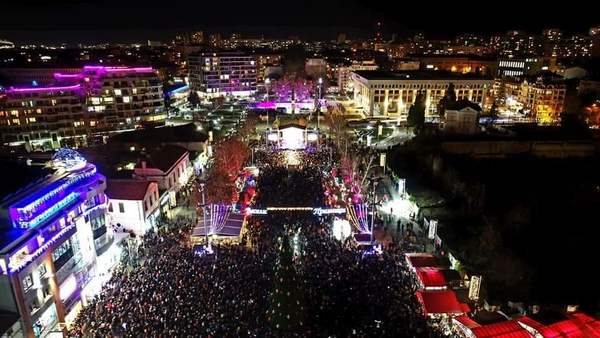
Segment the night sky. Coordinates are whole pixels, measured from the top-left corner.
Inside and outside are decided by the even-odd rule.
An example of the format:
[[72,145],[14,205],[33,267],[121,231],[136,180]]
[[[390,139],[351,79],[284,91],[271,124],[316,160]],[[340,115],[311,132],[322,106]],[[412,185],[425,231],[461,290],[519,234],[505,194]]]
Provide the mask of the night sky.
[[450,37],[461,32],[479,32],[485,34],[503,32],[509,29],[521,29],[537,33],[544,27],[559,27],[568,31],[587,32],[590,26],[600,24],[591,3],[580,1],[561,2],[541,1],[442,1],[438,3],[422,1],[312,0],[307,1],[271,0],[247,1],[227,0],[147,1],[132,0],[28,1],[0,0],[0,38],[7,38],[19,42],[80,42],[118,41],[128,42],[149,39],[169,39],[177,32],[195,29],[227,33],[240,32],[248,36],[285,37],[292,34],[311,39],[332,39],[340,32],[346,32],[350,38],[372,36],[375,22],[381,18],[386,34],[397,33],[405,36],[421,30],[431,37]]

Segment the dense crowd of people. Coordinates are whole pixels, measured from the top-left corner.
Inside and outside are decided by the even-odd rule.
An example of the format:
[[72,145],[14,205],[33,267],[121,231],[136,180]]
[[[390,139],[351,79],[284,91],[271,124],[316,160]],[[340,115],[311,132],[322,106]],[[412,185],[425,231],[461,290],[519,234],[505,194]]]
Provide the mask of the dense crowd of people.
[[[72,337],[101,337],[112,336],[137,337],[438,337],[440,333],[427,324],[415,295],[417,284],[399,249],[391,248],[382,253],[371,253],[358,246],[351,238],[342,243],[331,236],[331,216],[319,217],[308,211],[274,211],[264,215],[255,215],[249,219],[240,244],[214,245],[212,254],[199,254],[189,243],[190,221],[168,222],[157,232],[150,232],[142,238],[134,256],[137,263],[116,271],[101,293],[80,314],[69,333]],[[318,151],[315,155],[302,155],[303,164],[290,169],[282,165],[276,153],[266,155],[261,166],[255,205],[259,207],[283,205],[320,206],[323,202],[323,173],[331,155]],[[286,295],[294,298],[294,303],[281,306]],[[282,261],[287,249],[292,251],[286,265]],[[287,274],[280,269],[285,265]]]

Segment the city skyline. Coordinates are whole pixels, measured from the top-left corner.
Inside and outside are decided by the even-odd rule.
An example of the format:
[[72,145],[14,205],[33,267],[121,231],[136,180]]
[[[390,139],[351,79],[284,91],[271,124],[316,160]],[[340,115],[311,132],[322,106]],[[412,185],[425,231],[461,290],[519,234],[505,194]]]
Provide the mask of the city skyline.
[[[324,3],[312,1],[301,3],[296,7],[284,6],[279,2],[269,0],[258,5],[234,0],[224,13],[217,4],[196,3],[189,1],[183,1],[155,4],[148,4],[137,1],[122,4],[113,0],[100,3],[88,1],[76,3],[69,1],[56,1],[51,4],[9,3],[0,5],[2,12],[6,14],[0,25],[0,37],[19,42],[51,43],[124,42],[151,40],[170,40],[177,33],[194,30],[204,30],[209,32],[240,33],[253,37],[266,37],[281,38],[293,35],[306,39],[334,39],[338,33],[347,33],[350,38],[368,38],[373,36],[377,22],[382,22],[382,32],[390,37],[393,33],[402,36],[422,32],[434,38],[451,38],[457,34],[474,32],[485,35],[502,34],[509,30],[521,30],[531,33],[540,33],[543,28],[559,28],[568,33],[587,33],[588,28],[600,24],[590,11],[582,11],[582,7],[574,6],[557,11],[541,3],[529,2],[516,9],[511,7],[498,11],[490,11],[488,15],[481,15],[487,11],[475,2],[467,2],[458,7],[448,4],[436,4],[437,10],[429,11],[418,4],[366,4],[356,1],[331,1]],[[110,12],[111,20],[92,19],[91,13]],[[534,18],[527,15],[532,11],[539,13]],[[158,13],[164,14],[159,20],[155,20]]]

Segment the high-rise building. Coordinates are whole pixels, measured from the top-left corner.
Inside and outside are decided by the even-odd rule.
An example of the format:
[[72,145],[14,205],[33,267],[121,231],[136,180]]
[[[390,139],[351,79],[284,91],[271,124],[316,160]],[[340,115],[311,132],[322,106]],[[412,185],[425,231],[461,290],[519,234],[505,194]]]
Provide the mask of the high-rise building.
[[65,144],[76,146],[85,144],[87,137],[94,133],[132,129],[143,123],[164,124],[165,118],[162,84],[151,67],[140,67],[136,68],[122,67],[87,66],[77,74],[55,73],[57,85],[44,87],[32,87],[8,88],[4,93],[0,93],[0,130],[2,142],[9,145],[23,145],[30,150],[34,148],[55,149]]
[[406,119],[410,107],[414,102],[419,92],[425,95],[426,116],[436,116],[438,104],[445,94],[451,82],[454,86],[457,100],[465,99],[482,106],[493,83],[492,79],[474,74],[465,74],[446,72],[424,71],[391,72],[379,71],[356,71],[351,74],[353,84],[355,105],[363,110],[368,116],[379,117],[395,117],[399,119]]
[[28,166],[4,162],[2,172],[17,181],[10,185],[16,189],[12,191],[4,191],[0,203],[0,297],[0,312],[12,315],[15,320],[10,329],[12,337],[43,337],[51,333],[62,333],[61,323],[72,322],[84,300],[91,299],[90,280],[106,272],[106,265],[102,263],[106,256],[115,254],[106,248],[112,244],[112,232],[106,225],[106,209],[107,199],[104,193],[107,179],[96,171],[96,167],[71,150],[63,149],[53,158],[54,172],[36,171]]
[[150,67],[119,67],[85,66],[78,78],[85,91],[86,99],[86,111],[90,119],[90,125],[94,124],[96,131],[111,131],[133,129],[143,123],[164,124],[166,117],[162,87],[162,83],[159,79],[155,70]]
[[90,121],[85,119],[84,107],[85,97],[84,92],[80,84],[60,86],[23,88],[9,88],[4,94],[0,95],[0,132],[3,144],[7,144],[12,146],[25,145],[29,150],[36,148],[53,149],[57,148],[68,139],[80,137],[87,134],[88,127],[90,127]]
[[254,56],[236,52],[204,52],[199,54],[191,55],[188,58],[188,62],[190,89],[197,92],[200,96],[207,97],[216,97],[229,95],[238,96],[248,96],[256,93],[257,73],[257,66]]

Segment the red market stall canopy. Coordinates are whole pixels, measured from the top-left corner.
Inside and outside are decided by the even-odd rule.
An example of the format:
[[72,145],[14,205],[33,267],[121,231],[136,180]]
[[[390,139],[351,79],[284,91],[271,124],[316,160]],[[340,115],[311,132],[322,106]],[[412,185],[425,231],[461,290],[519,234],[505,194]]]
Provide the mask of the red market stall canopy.
[[423,253],[407,253],[406,258],[411,267],[415,268],[428,267],[446,267],[450,266],[447,258],[439,258],[431,254]]
[[453,321],[457,322],[463,326],[468,329],[472,329],[478,327],[482,326],[481,325],[474,321],[474,320],[467,316],[459,316],[454,318],[453,317]]
[[426,314],[448,314],[455,315],[464,314],[470,312],[469,305],[459,302],[454,292],[449,290],[437,291],[427,291],[419,290],[417,293],[417,298],[421,304],[422,304]]
[[537,321],[530,317],[526,316],[518,318],[517,321],[537,331],[542,337],[547,338],[600,338],[600,321],[593,318],[582,313],[576,313],[563,320],[551,324],[545,325]]
[[422,268],[417,268],[416,272],[419,279],[424,288],[441,288],[446,286],[446,280],[443,273],[439,269],[435,268],[427,267]]
[[534,336],[531,334],[516,321],[510,320],[511,321],[506,321],[482,326],[473,328],[472,331],[473,335],[478,338],[486,338],[490,337],[499,338],[529,338]]

